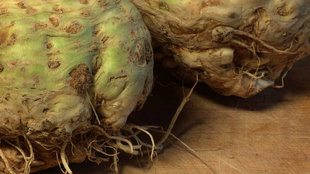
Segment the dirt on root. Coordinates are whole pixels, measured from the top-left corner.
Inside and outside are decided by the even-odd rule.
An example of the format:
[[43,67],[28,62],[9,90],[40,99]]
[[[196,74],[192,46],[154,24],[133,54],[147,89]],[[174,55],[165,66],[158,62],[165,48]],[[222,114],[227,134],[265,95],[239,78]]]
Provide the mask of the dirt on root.
[[70,86],[74,88],[79,94],[83,94],[92,86],[93,82],[93,77],[87,65],[83,64],[80,64],[80,65],[71,71],[70,74],[71,77],[69,82]]

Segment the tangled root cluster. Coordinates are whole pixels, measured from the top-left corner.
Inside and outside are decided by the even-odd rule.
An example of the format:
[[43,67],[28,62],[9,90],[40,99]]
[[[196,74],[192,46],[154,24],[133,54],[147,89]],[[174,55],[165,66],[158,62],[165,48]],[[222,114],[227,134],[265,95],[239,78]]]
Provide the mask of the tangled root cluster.
[[200,73],[202,81],[221,94],[226,95],[234,95],[246,98],[256,94],[265,88],[270,86],[277,87],[283,87],[283,79],[289,70],[296,61],[310,54],[310,5],[308,0],[253,0],[249,1],[243,0],[232,1],[226,0],[176,0],[172,1],[158,0],[151,1],[141,0],[131,0],[137,5],[141,12],[147,25],[151,31],[153,37],[159,45],[158,52],[165,53],[162,60],[164,65],[169,68],[176,74],[182,77],[185,76],[189,79],[194,79],[195,72]]
[[[134,156],[149,156],[151,162],[163,148],[165,141],[171,136],[182,143],[192,154],[199,158],[195,151],[193,150],[171,133],[175,123],[184,106],[189,100],[198,82],[198,75],[197,73],[195,83],[187,95],[183,99],[165,132],[161,127],[153,126],[139,126],[132,124],[127,124],[119,130],[112,129],[106,126],[94,110],[94,118],[88,123],[81,123],[70,133],[54,128],[51,130],[41,130],[37,132],[30,132],[28,128],[22,126],[13,133],[6,133],[2,130],[0,146],[0,172],[11,174],[17,174],[22,173],[26,174],[50,168],[59,165],[62,172],[72,174],[69,163],[81,163],[87,159],[92,162],[99,164],[106,162],[111,164],[111,170],[118,174],[118,156],[121,151]],[[164,134],[156,143],[151,132]],[[149,140],[144,139],[146,134]]]
[[[0,166],[0,172],[12,174],[29,173],[44,170],[58,165],[63,173],[72,173],[68,163],[81,163],[87,159],[92,162],[99,164],[106,162],[110,163],[112,168],[116,174],[118,170],[117,164],[120,151],[134,156],[141,155],[143,156],[148,155],[151,161],[162,148],[161,144],[155,144],[153,137],[147,130],[148,128],[152,129],[155,127],[142,127],[130,124],[127,124],[121,131],[115,132],[108,132],[102,127],[98,125],[93,125],[75,130],[72,135],[65,136],[61,139],[59,136],[42,138],[28,136],[25,134],[19,136],[11,137],[2,136],[1,139],[0,155],[1,159]],[[150,139],[149,143],[145,143],[149,141],[142,140],[139,137],[141,133],[145,133]]]

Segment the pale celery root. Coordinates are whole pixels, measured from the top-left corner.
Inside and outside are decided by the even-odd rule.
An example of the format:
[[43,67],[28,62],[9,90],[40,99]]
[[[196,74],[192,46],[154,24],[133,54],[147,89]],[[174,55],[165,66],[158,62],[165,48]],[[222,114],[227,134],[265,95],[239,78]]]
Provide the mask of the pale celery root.
[[[127,138],[121,136],[121,129],[126,123],[128,115],[138,107],[142,106],[151,89],[153,77],[152,73],[153,67],[151,40],[149,33],[136,8],[127,0],[49,0],[45,1],[33,0],[9,0],[0,2],[0,158],[0,173],[29,173],[60,165],[65,173],[71,173],[69,162],[79,163],[88,158],[94,161],[101,162],[97,153],[104,147],[111,147],[115,152],[122,151],[135,154],[138,147],[134,146]],[[94,141],[104,141],[104,144],[93,144]],[[112,157],[116,162],[117,157],[114,153]]]
[[283,87],[283,79],[294,63],[296,61],[310,54],[310,0],[238,0],[234,1],[226,0],[154,0],[150,1],[144,0],[132,0],[140,10],[145,22],[150,30],[153,37],[160,46],[159,52],[168,52],[162,60],[164,65],[168,66],[177,74],[183,77],[184,75],[190,79],[194,79],[193,73],[199,72],[201,76],[201,80],[220,93],[224,95],[234,95],[242,97],[248,97],[256,94],[268,86]]

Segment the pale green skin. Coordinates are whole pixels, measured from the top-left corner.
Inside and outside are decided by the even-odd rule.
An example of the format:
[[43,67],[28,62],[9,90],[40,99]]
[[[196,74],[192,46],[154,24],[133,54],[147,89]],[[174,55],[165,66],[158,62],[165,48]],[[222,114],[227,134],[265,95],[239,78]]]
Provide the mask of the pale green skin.
[[[118,130],[125,124],[128,116],[135,108],[143,104],[151,90],[153,78],[152,72],[153,68],[152,52],[150,35],[139,14],[135,7],[128,0],[104,0],[100,7],[98,0],[89,0],[88,4],[82,4],[77,0],[24,0],[24,5],[16,5],[21,1],[13,0],[4,1],[0,0],[0,63],[4,68],[0,75],[0,135],[13,136],[25,133],[31,138],[49,137],[50,132],[60,136],[70,137],[71,133],[79,127],[86,127],[90,125],[90,120],[93,115],[90,99],[101,120],[101,124],[112,130]],[[79,93],[69,84],[70,78],[70,72],[82,64],[86,65],[92,73],[94,81],[92,87]],[[64,29],[73,22],[77,22],[84,27],[76,34],[68,33]],[[56,68],[49,68],[48,64],[50,60],[60,61],[60,66]],[[60,21],[59,26],[54,26],[48,18],[57,17]],[[13,32],[17,38],[13,45],[9,45]],[[46,28],[35,28],[38,23],[46,25]],[[56,5],[64,9],[63,13],[57,12]],[[47,48],[47,43],[53,44],[53,48]],[[91,13],[83,17],[80,12]],[[35,12],[31,13],[31,7]]]

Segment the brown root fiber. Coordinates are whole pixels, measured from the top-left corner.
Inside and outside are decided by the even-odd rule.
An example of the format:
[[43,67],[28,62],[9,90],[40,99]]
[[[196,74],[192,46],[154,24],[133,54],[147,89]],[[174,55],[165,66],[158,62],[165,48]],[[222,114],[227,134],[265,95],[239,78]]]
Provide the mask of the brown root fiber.
[[[147,154],[150,156],[150,161],[152,161],[156,154],[162,150],[162,143],[167,139],[171,132],[174,122],[172,122],[164,136],[160,141],[156,143],[151,133],[154,129],[156,133],[155,126],[143,127],[131,124],[127,124],[122,130],[115,135],[111,135],[106,132],[104,128],[97,125],[90,125],[87,127],[75,130],[71,136],[65,137],[62,140],[57,138],[57,143],[52,141],[48,143],[46,140],[34,139],[22,135],[18,137],[3,137],[1,142],[0,151],[1,162],[0,163],[0,172],[12,174],[17,174],[22,173],[26,174],[47,169],[59,165],[60,169],[65,173],[73,173],[69,166],[69,163],[82,163],[87,157],[89,161],[99,164],[108,162],[114,165],[112,168],[116,174],[118,172],[118,168],[117,164],[119,151],[122,151],[131,155],[139,155],[143,156]],[[150,143],[146,143],[146,140],[142,140],[139,137],[142,133],[147,135],[150,139]],[[179,114],[178,111],[172,120],[176,120]],[[51,154],[54,154],[54,158],[50,158]],[[181,110],[184,105],[181,105],[179,110]],[[184,101],[188,101],[187,97]]]
[[[1,159],[0,166],[0,172],[12,174],[17,174],[22,173],[26,174],[50,168],[59,165],[60,169],[65,173],[73,173],[69,166],[69,163],[82,163],[87,157],[89,161],[99,164],[103,162],[108,162],[114,165],[112,168],[116,174],[118,171],[117,161],[119,152],[122,151],[131,155],[145,155],[145,152],[150,151],[150,161],[154,158],[156,152],[162,149],[155,145],[155,141],[151,133],[147,131],[148,127],[143,127],[130,124],[125,126],[121,131],[112,135],[106,132],[104,128],[97,125],[93,125],[75,130],[71,136],[64,137],[61,139],[57,138],[57,143],[52,141],[48,142],[46,140],[34,139],[22,135],[18,137],[1,137],[0,155]],[[139,137],[141,133],[144,133],[150,137],[151,143],[149,144],[144,142]],[[54,158],[51,158],[51,154],[54,154]]]
[[[62,140],[57,137],[57,143],[52,141],[48,142],[46,140],[32,139],[26,136],[12,137],[1,137],[0,155],[1,159],[0,166],[0,172],[12,174],[17,174],[22,173],[26,174],[57,166],[58,163],[64,173],[73,173],[69,166],[69,163],[78,163],[82,162],[87,158],[91,161],[99,164],[103,162],[110,162],[115,163],[118,155],[118,151],[120,150],[133,155],[137,155],[142,146],[132,144],[130,138],[120,135],[116,136],[108,134],[102,127],[94,125],[88,125],[90,126],[75,130],[71,136],[65,137]],[[117,170],[117,164],[115,164],[114,169]],[[51,158],[51,154],[54,154],[54,158]]]

